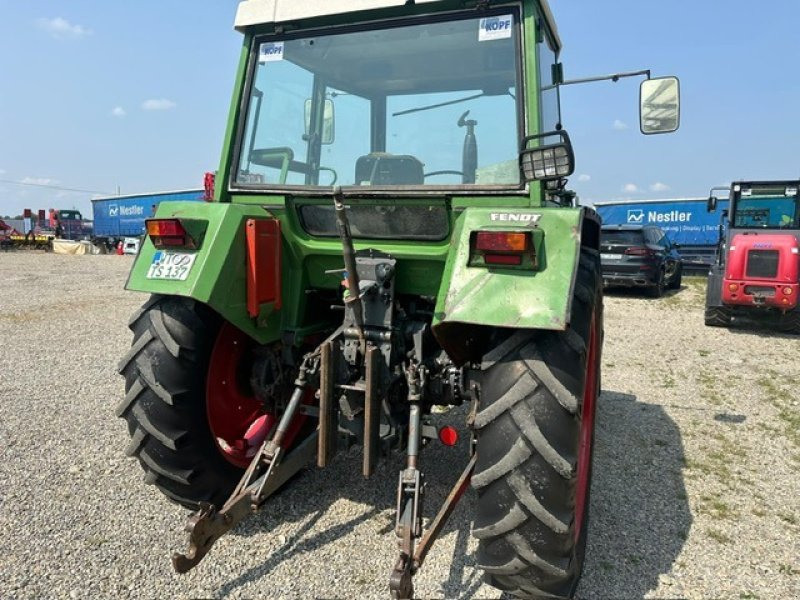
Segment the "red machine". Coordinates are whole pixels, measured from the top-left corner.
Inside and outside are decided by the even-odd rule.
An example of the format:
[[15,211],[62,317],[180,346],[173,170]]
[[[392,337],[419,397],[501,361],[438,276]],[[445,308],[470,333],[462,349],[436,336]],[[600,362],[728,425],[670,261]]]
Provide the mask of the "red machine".
[[[706,299],[705,324],[712,326],[727,326],[737,317],[754,317],[768,322],[786,331],[800,333],[800,308],[797,303],[800,292],[800,202],[798,198],[799,181],[779,182],[740,182],[732,184],[730,214],[723,213],[723,220],[728,226],[727,235],[721,238],[717,261],[710,270]],[[716,197],[709,198],[709,210],[716,209]]]

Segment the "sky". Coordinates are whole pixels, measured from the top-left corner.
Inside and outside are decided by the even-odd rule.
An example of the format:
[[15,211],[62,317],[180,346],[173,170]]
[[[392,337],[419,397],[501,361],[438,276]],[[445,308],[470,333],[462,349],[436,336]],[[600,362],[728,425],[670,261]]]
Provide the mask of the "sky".
[[[76,208],[90,216],[92,196],[201,188],[204,172],[217,169],[242,37],[232,29],[237,1],[139,0],[135,2],[101,2],[97,0],[0,0],[0,215],[20,213],[23,208]],[[710,187],[739,179],[800,178],[797,144],[800,139],[800,81],[798,77],[800,1],[783,0],[755,3],[742,0],[674,0],[668,3],[646,0],[550,0],[564,47],[561,56],[567,80],[650,68],[653,76],[674,75],[681,79],[681,128],[674,134],[644,137],[638,129],[638,78],[562,88],[562,121],[574,144],[577,168],[569,184],[586,204],[608,200],[707,196]]]

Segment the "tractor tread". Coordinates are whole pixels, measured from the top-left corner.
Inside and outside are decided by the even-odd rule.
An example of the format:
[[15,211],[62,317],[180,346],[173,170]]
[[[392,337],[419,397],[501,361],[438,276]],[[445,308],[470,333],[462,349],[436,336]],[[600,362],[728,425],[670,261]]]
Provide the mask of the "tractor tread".
[[140,428],[149,434],[163,445],[171,450],[176,451],[180,446],[182,441],[186,436],[188,432],[184,431],[172,431],[168,433],[160,429],[154,424],[140,405],[134,405],[132,411],[132,415],[138,423]]
[[477,413],[474,423],[475,428],[482,428],[498,417],[514,407],[520,402],[524,400],[536,389],[537,385],[530,373],[526,373],[521,380],[514,385],[499,399],[484,409]]
[[162,297],[158,295],[151,295],[149,299],[139,308],[135,311],[128,321],[128,325],[129,329],[134,330],[138,320],[149,311],[151,307],[160,301]]
[[513,420],[521,432],[534,448],[542,457],[550,465],[565,479],[570,479],[574,473],[574,466],[572,462],[560,454],[548,441],[542,433],[533,416],[533,411],[521,404],[512,408],[510,413]]
[[796,311],[795,312],[789,313],[785,316],[781,324],[781,331],[788,333],[800,334],[800,312]]
[[137,367],[139,375],[146,386],[151,391],[162,401],[169,406],[174,406],[176,394],[166,389],[162,384],[158,383],[154,372],[152,363],[147,360],[137,361]]
[[138,454],[147,441],[148,435],[144,429],[137,427],[131,438],[131,441],[124,452],[128,457],[132,457]]
[[143,463],[147,466],[150,471],[166,478],[180,484],[186,485],[190,485],[192,479],[195,475],[195,470],[170,470],[162,466],[151,457],[146,448],[139,451],[138,456]]
[[116,407],[115,413],[126,420],[131,439],[126,449],[128,455],[137,458],[145,474],[145,481],[156,486],[168,499],[194,510],[201,501],[221,505],[226,500],[244,471],[231,464],[223,457],[210,433],[205,408],[205,377],[208,359],[221,322],[214,313],[190,299],[166,296],[152,296],[130,321],[134,336],[131,350],[120,365],[126,380],[126,396]]
[[189,498],[175,492],[168,488],[159,485],[159,481],[156,480],[149,483],[160,488],[160,491],[172,501],[188,508],[195,509],[202,503],[211,503],[211,496],[208,494],[202,497],[194,498]]
[[509,486],[513,491],[518,501],[535,517],[544,524],[555,532],[561,534],[566,534],[569,529],[569,523],[560,519],[546,508],[537,498],[530,486],[521,475],[515,473],[510,476],[508,480]]
[[577,332],[572,329],[566,329],[564,336],[564,340],[569,347],[582,359],[585,358],[586,350],[586,344],[582,337]]
[[145,387],[137,377],[128,389],[125,396],[122,401],[119,402],[115,410],[115,415],[118,417],[124,418],[130,409],[134,402],[138,400],[139,396],[145,391]]
[[563,578],[568,576],[568,571],[557,566],[545,560],[538,555],[536,553],[527,541],[518,533],[512,532],[505,536],[506,540],[517,552],[519,556],[531,565],[537,567],[543,572],[553,577]]
[[719,327],[728,327],[731,323],[731,317],[730,310],[722,307],[716,307],[712,306],[710,307],[706,307],[704,315],[704,322],[706,326]]
[[564,409],[573,414],[577,413],[578,407],[578,399],[555,375],[544,360],[539,350],[534,347],[534,351],[532,357],[523,360],[530,370],[542,384]]
[[506,515],[501,519],[485,527],[473,529],[473,536],[480,539],[501,535],[510,532],[522,524],[528,519],[528,515],[520,508],[518,504],[514,503]]
[[[564,598],[573,595],[582,568],[589,512],[584,514],[582,530],[576,535],[574,521],[578,450],[581,431],[581,407],[592,323],[596,321],[598,337],[602,340],[602,287],[598,254],[583,251],[581,255],[571,307],[569,326],[565,331],[528,331],[512,335],[513,342],[497,345],[476,376],[479,393],[479,412],[475,422],[477,445],[477,461],[472,481],[478,497],[473,533],[478,540],[477,563],[486,572],[487,582],[509,593],[528,598]],[[600,355],[598,351],[596,367],[599,380]]]
[[481,366],[482,370],[487,370],[493,367],[496,363],[501,361],[522,345],[527,342],[528,336],[526,331],[522,330],[516,332],[500,344],[485,355],[484,355]]
[[159,340],[174,358],[179,358],[182,350],[181,346],[168,329],[166,325],[163,311],[151,311],[149,314],[151,323],[156,335]]
[[128,352],[119,363],[117,371],[121,374],[124,374],[128,367],[154,338],[153,334],[148,329],[146,332],[135,340]]
[[473,486],[477,488],[482,488],[503,477],[510,472],[523,463],[531,456],[532,452],[529,446],[524,440],[518,439],[509,452],[500,460],[481,472],[473,474],[472,479]]
[[488,573],[499,575],[516,575],[528,570],[528,565],[517,557],[513,557],[510,561],[502,564],[496,565],[478,563],[478,566]]

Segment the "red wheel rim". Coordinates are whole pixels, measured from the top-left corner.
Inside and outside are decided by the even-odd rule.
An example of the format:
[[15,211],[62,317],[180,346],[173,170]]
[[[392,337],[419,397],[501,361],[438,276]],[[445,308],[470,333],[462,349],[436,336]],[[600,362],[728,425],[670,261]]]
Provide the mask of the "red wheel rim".
[[265,413],[263,404],[253,393],[249,383],[249,363],[248,358],[252,343],[247,335],[228,323],[223,323],[211,354],[207,377],[206,402],[208,422],[217,448],[228,461],[241,468],[246,468],[275,423],[276,415]]
[[592,451],[592,445],[596,403],[598,392],[598,367],[597,363],[599,338],[596,319],[593,315],[590,332],[587,354],[585,381],[582,408],[577,473],[575,508],[575,523],[574,534],[576,542],[580,537],[585,519]]

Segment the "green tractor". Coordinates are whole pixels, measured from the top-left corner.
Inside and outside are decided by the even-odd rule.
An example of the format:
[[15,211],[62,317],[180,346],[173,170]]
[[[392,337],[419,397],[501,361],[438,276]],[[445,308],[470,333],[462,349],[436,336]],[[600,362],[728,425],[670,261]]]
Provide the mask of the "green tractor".
[[[575,205],[564,178],[573,172],[573,149],[560,121],[560,40],[546,0],[514,2],[455,0],[244,0],[235,19],[244,39],[213,202],[160,204],[126,286],[153,295],[129,322],[135,339],[121,366],[127,392],[116,413],[126,420],[131,438],[127,453],[138,458],[150,482],[172,500],[195,511],[189,519],[189,550],[172,558],[178,572],[195,567],[218,538],[259,507],[310,462],[325,468],[341,448],[363,447],[362,476],[370,477],[392,451],[406,456],[398,481],[396,531],[401,549],[389,579],[394,597],[412,597],[412,580],[458,499],[470,485],[478,492],[472,533],[479,539],[477,561],[493,586],[524,596],[570,596],[578,583],[586,540],[593,437],[603,335],[598,215]],[[433,441],[455,445],[459,431],[436,421],[448,407],[465,404],[469,456],[444,505],[427,527],[421,510],[425,487],[421,448]],[[642,131],[653,134],[678,128],[677,79],[649,79],[642,86]]]

